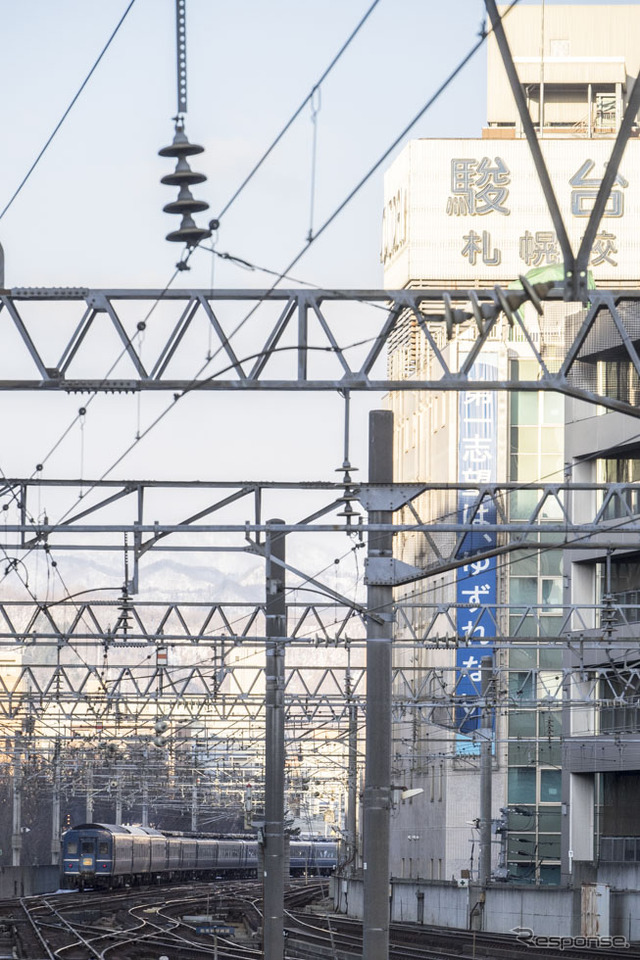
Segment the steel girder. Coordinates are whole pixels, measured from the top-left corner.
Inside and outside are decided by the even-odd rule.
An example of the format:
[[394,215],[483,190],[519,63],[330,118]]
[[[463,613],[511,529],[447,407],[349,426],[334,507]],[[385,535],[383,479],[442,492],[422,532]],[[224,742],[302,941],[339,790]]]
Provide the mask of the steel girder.
[[[6,535],[15,535],[16,540],[5,539],[4,550],[30,550],[44,545],[61,550],[124,550],[120,534],[131,534],[136,560],[150,550],[174,552],[233,550],[233,545],[198,544],[196,539],[215,532],[237,536],[235,549],[261,556],[261,540],[269,525],[263,521],[265,495],[272,491],[329,493],[328,499],[309,517],[282,523],[283,532],[343,533],[358,534],[389,529],[385,525],[341,519],[346,499],[359,501],[368,508],[373,502],[390,503],[393,512],[408,506],[410,513],[392,523],[393,532],[423,534],[438,567],[455,563],[465,536],[476,531],[488,504],[496,507],[496,523],[482,525],[486,531],[505,535],[511,550],[539,545],[602,550],[623,547],[640,532],[640,515],[636,511],[640,484],[616,482],[588,483],[575,482],[405,483],[384,485],[319,482],[292,483],[264,482],[176,483],[140,481],[6,479],[0,482],[0,497],[4,496],[7,507],[3,528]],[[207,501],[201,510],[179,522],[150,520],[144,497],[152,491],[183,493],[185,489],[206,494],[218,490],[226,494]],[[29,491],[65,491],[70,493],[77,487],[84,487],[82,509],[74,510],[78,497],[60,520],[39,521],[29,515]],[[455,507],[443,515],[423,521],[413,502],[424,495],[441,492],[451,495],[452,505],[458,492],[465,491],[466,517],[458,517]],[[580,504],[581,521],[573,518],[572,494],[588,492],[590,507]],[[190,534],[194,543],[167,543],[172,534]],[[113,506],[120,504],[127,519],[113,521]],[[101,522],[101,513],[108,509],[110,523]],[[221,522],[205,522],[216,513]],[[169,511],[156,503],[152,509]]]
[[[173,392],[177,397],[196,390],[360,390],[371,391],[440,390],[554,390],[638,417],[638,407],[582,387],[575,371],[588,347],[590,333],[603,310],[621,332],[625,355],[640,376],[640,360],[626,331],[619,305],[640,300],[638,290],[588,291],[589,309],[560,347],[563,357],[558,370],[544,355],[543,345],[536,345],[516,306],[528,296],[511,291],[422,289],[418,290],[104,290],[45,288],[17,288],[0,293],[0,316],[13,332],[10,340],[11,362],[0,379],[0,390],[81,393],[123,393],[149,390]],[[539,367],[539,377],[531,381],[498,380],[480,383],[468,377],[474,361],[495,344],[497,316],[506,309],[509,322],[520,328]],[[385,349],[401,322],[412,321],[437,360],[431,378],[390,379],[384,370]],[[193,337],[199,328],[212,338],[199,369],[193,369]],[[437,328],[449,338],[465,336],[471,352],[446,356]],[[253,335],[244,355],[239,356],[238,331],[250,316]],[[97,346],[106,368],[97,377],[88,371],[94,368]],[[55,323],[70,312],[74,331],[67,337],[67,323]],[[145,357],[154,349],[153,359],[142,361],[141,334],[145,333]],[[560,287],[543,294],[550,299],[562,299]]]

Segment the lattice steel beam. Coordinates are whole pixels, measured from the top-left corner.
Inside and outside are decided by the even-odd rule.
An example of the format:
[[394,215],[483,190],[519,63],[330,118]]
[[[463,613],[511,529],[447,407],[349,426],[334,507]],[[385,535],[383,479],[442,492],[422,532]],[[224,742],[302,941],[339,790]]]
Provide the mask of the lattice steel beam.
[[[562,366],[554,371],[534,345],[517,308],[524,294],[515,291],[373,290],[113,290],[16,288],[0,294],[0,309],[23,343],[15,358],[30,364],[32,375],[0,377],[0,390],[60,390],[68,393],[170,391],[179,394],[196,390],[443,390],[556,391],[638,417],[638,407],[581,387],[575,363],[588,353],[588,335],[601,311],[606,311],[624,326],[619,305],[640,300],[640,290],[588,291],[590,307],[577,331],[567,333]],[[480,383],[470,379],[469,357],[447,357],[433,337],[437,326],[450,338],[464,333],[476,359],[495,346],[496,316],[507,307],[509,322],[521,328],[539,368],[539,378],[531,381],[498,380]],[[384,370],[384,349],[404,319],[414,323],[435,354],[438,367],[430,379],[389,379]],[[260,306],[260,319],[252,317],[254,340],[245,357],[237,355],[232,339],[241,306],[253,311]],[[193,343],[186,335],[200,326],[214,342],[201,369],[184,372],[184,363],[193,364]],[[153,322],[158,341],[152,360],[143,363],[139,337]],[[50,321],[61,312],[63,303],[75,316],[75,328],[69,338]],[[85,363],[94,366],[96,343],[104,357],[105,373],[102,377],[89,374]],[[173,316],[149,318],[145,303],[152,309],[159,304]],[[626,356],[640,374],[637,354],[632,349]],[[551,299],[562,299],[562,288],[545,293]],[[150,350],[148,337],[145,342],[145,358]]]

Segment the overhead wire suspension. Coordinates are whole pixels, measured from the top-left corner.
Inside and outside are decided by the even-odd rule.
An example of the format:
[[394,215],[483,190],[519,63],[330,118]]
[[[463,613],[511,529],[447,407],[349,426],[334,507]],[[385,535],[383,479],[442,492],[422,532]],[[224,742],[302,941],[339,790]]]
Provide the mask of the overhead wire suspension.
[[159,155],[163,157],[175,157],[177,161],[175,171],[171,174],[166,175],[160,180],[164,184],[179,187],[178,199],[164,206],[164,212],[181,215],[182,219],[179,229],[170,232],[166,237],[168,241],[183,243],[190,247],[194,247],[203,240],[211,236],[212,230],[198,227],[193,219],[192,214],[205,211],[209,207],[208,203],[194,198],[189,187],[193,185],[203,183],[207,178],[204,174],[193,172],[187,158],[204,152],[204,147],[190,143],[184,131],[184,116],[187,111],[186,13],[186,0],[176,0],[177,91],[177,113],[175,117],[175,132],[172,144],[159,150]]

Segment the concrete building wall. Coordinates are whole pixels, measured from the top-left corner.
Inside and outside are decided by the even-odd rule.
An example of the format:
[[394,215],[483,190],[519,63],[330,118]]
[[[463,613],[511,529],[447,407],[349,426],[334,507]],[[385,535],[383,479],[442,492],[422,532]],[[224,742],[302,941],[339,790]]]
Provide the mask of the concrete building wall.
[[532,929],[534,933],[543,936],[567,936],[571,934],[572,918],[573,894],[571,890],[532,888],[497,887],[487,890],[484,912],[484,930],[500,933],[509,933],[518,927],[526,927]]
[[[393,883],[390,904],[390,915],[392,922],[413,922],[466,930],[471,928],[473,914],[478,916],[478,930],[507,934],[519,927],[528,927],[540,936],[570,936],[574,922],[574,892],[570,890],[497,886],[488,888],[484,897],[476,885],[460,887],[451,883],[422,883],[406,881]],[[337,911],[356,918],[362,915],[362,881],[358,877],[342,881],[334,881],[334,904]],[[628,914],[635,902],[623,900],[616,908],[616,925],[629,927]]]
[[[505,17],[504,25],[521,82],[538,86],[541,78],[541,52],[544,51],[543,81],[549,88],[553,84],[608,85],[621,84],[620,97],[625,103],[635,78],[640,70],[640,50],[636,39],[640,31],[640,7],[636,5],[547,5],[520,6]],[[488,123],[518,123],[516,108],[495,38],[492,34],[488,41]],[[565,91],[562,105],[554,105],[554,92],[548,88],[545,122],[562,121],[575,122],[586,118],[586,99],[583,92],[572,101]],[[532,111],[534,122],[538,120],[535,102]],[[508,7],[500,5],[499,10],[504,15]]]
[[60,870],[57,866],[42,866],[20,867],[0,866],[0,898],[10,899],[47,893],[54,892],[60,888],[61,881]]

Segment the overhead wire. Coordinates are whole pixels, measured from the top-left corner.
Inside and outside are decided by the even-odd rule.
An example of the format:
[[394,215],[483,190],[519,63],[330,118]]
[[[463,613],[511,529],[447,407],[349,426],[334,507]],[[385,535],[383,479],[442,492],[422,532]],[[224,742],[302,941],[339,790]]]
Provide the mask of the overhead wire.
[[3,218],[23,189],[77,101],[115,38],[136,0],[130,0],[125,10],[82,83],[50,135],[12,195],[0,213],[0,220]]
[[[191,383],[178,394],[175,393],[173,402],[163,410],[145,430],[141,432],[140,437],[133,441],[102,475],[100,479],[106,477],[131,451],[142,440],[156,427],[184,396],[198,388],[198,378],[210,363],[231,341],[264,301],[268,299],[279,283],[300,260],[311,246],[334,221],[368,181],[397,146],[442,94],[485,42],[492,30],[481,29],[478,40],[418,112],[344,199],[299,252],[279,274],[261,302],[249,310],[222,341],[217,349],[197,371]],[[520,0],[513,0],[502,16],[503,20]],[[189,249],[187,260],[199,246],[195,245]]]
[[242,182],[220,211],[217,218],[220,221],[241,194],[296,120],[308,103],[312,103],[316,93],[347,50],[378,4],[381,0],[374,0],[356,26],[305,98],[294,112]]
[[[328,227],[379,167],[402,139],[418,121],[459,73],[483,43],[490,32],[483,29],[478,41],[413,119],[385,152],[334,211],[284,271],[281,271],[272,287],[272,291],[280,281],[301,258],[309,247]],[[180,394],[174,397],[174,402],[163,411],[136,439],[102,476],[101,479],[108,475],[128,454],[165,416],[175,406],[175,402],[196,386],[196,380]],[[217,350],[200,369],[196,375],[196,379],[207,366],[256,311],[257,305],[239,322],[229,336],[227,336]],[[503,19],[519,1],[514,0],[503,15]],[[197,247],[191,247],[186,257],[185,264]],[[313,94],[313,90],[301,106],[300,110]],[[366,16],[372,11],[377,3],[373,3]]]
[[[315,239],[325,229],[327,228],[332,221],[339,213],[360,188],[384,160],[388,156],[392,149],[396,146],[399,141],[405,134],[416,121],[421,117],[424,112],[425,107],[417,116],[412,122],[412,123],[409,128],[406,129],[398,140],[394,142],[392,146],[389,150],[371,170],[369,174],[362,180],[360,182],[343,203],[334,212],[331,217],[327,220],[316,234],[314,238]],[[302,251],[295,260],[291,263],[289,268],[288,267],[287,269],[287,273],[290,268],[290,267],[294,265],[300,258],[305,251]],[[280,279],[284,278],[287,275],[283,272],[280,276]],[[458,71],[457,71],[452,75],[451,79],[452,79]],[[550,547],[546,549],[558,549],[557,547],[555,548]],[[461,66],[465,64],[467,57]],[[475,48],[472,52],[472,53],[475,52]],[[514,7],[515,3],[511,5]],[[173,407],[169,408],[167,409],[173,409],[171,408]],[[132,5],[131,3],[130,6]],[[125,15],[126,17],[126,12]]]

